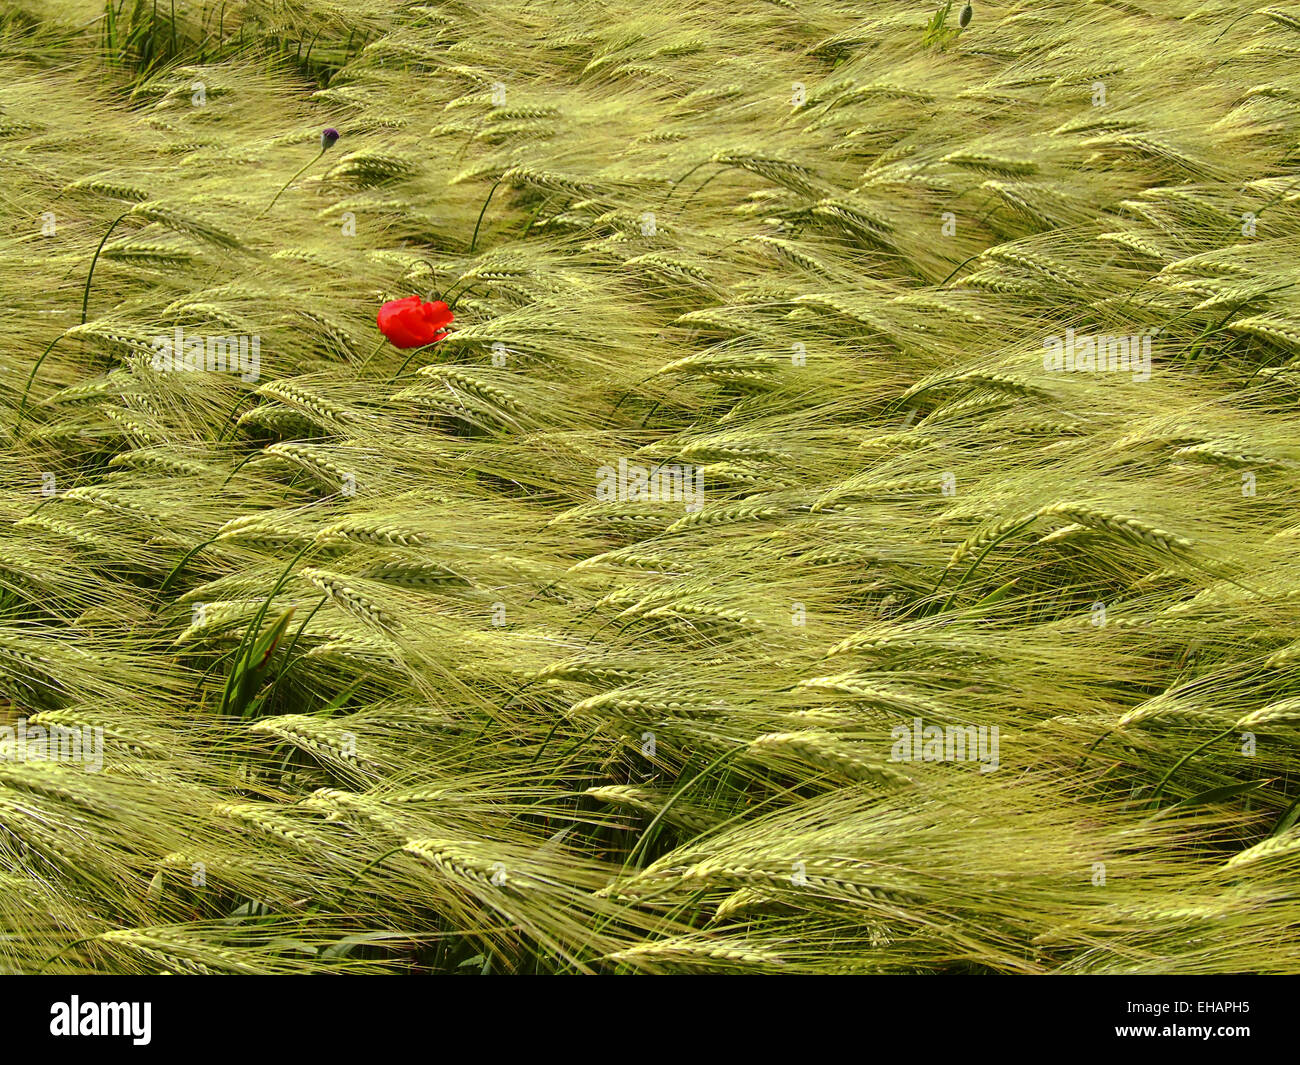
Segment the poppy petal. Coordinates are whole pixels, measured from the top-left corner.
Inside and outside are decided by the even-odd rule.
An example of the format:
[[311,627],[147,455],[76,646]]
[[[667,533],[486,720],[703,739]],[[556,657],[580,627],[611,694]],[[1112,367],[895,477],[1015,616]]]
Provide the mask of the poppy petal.
[[416,295],[399,300],[389,301],[380,308],[376,317],[377,324],[382,334],[397,348],[411,348],[427,345],[443,339],[447,333],[446,327],[454,320],[454,315],[443,301],[424,302]]

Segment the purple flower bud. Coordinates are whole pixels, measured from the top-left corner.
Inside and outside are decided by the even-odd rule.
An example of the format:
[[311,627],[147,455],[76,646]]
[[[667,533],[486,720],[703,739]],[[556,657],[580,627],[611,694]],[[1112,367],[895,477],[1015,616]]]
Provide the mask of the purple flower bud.
[[339,139],[340,135],[336,129],[332,128],[325,128],[321,134],[321,145],[322,151],[328,150]]

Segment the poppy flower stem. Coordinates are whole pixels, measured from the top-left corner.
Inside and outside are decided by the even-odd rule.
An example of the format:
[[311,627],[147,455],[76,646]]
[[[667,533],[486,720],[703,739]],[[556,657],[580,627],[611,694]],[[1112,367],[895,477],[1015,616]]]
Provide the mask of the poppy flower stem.
[[26,409],[26,403],[30,388],[40,367],[55,345],[66,334],[60,334],[50,343],[42,354],[36,361],[30,373],[21,397],[13,432],[16,442]]
[[633,390],[639,388],[653,379],[658,373],[650,375],[635,383],[628,388],[623,390],[618,401],[614,404],[613,411],[616,412],[631,394]]
[[271,210],[282,194],[299,177],[326,154],[328,147],[323,147],[316,157],[311,160],[293,175],[280,189],[270,203],[253,219],[258,220]]
[[724,167],[708,177],[688,195],[678,208],[679,213],[689,202],[714,180],[732,168],[733,167]]
[[[429,302],[433,300],[437,291],[436,281],[438,272],[436,267],[432,261],[427,259],[423,262],[429,267],[431,278],[434,283],[432,284],[425,302]],[[439,294],[438,299],[443,299]]]
[[364,369],[384,345],[388,343],[387,337],[380,342],[362,362],[358,368],[359,371]]
[[161,601],[170,583],[181,571],[189,561],[205,548],[215,541],[218,537],[214,536],[197,544],[183,555],[159,586],[158,593]]
[[471,285],[466,285],[456,292],[453,298],[448,305],[450,310],[454,311],[460,298],[461,298],[466,291],[472,290],[473,286]]
[[962,268],[982,255],[986,254],[986,251],[980,251],[969,257],[964,260],[947,275],[936,287],[941,288],[957,274]]
[[254,451],[238,462],[222,484],[223,489],[247,463],[258,456],[259,452]]
[[497,189],[505,178],[499,178],[492,186],[480,212],[473,233],[469,253],[473,254],[475,250],[480,227],[487,209]]
[[83,293],[83,301],[81,315],[81,324],[85,324],[87,317],[89,295],[96,265],[101,252],[116,225],[131,213],[128,211],[118,216],[110,225],[104,234],[93,256]]
[[699,169],[709,164],[712,160],[704,160],[704,161],[692,167],[680,177],[672,181],[665,203],[672,197],[677,188]]
[[218,441],[224,441],[227,429],[230,429],[235,420],[235,417],[240,407],[251,398],[256,398],[258,394],[254,391],[249,391],[239,398],[232,408],[217,437]]
[[521,239],[527,236],[538,219],[542,211],[551,201],[554,197],[546,197],[540,202],[530,218],[520,238]]
[[426,348],[433,345],[424,345],[424,346],[414,349],[399,368],[397,374],[391,379],[395,381],[401,377],[403,372],[414,357]]
[[1229,728],[1214,735],[1181,757],[1164,775],[1158,783],[1152,793],[1150,801],[1154,804],[1158,804],[1161,793],[1175,772],[1194,756],[1218,741],[1231,735],[1235,732],[1236,728]]

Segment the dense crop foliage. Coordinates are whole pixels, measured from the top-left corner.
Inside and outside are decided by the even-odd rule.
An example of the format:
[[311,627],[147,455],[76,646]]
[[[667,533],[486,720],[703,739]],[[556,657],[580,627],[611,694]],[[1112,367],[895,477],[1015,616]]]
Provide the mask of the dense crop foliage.
[[[1300,971],[1300,555],[1300,3],[1258,8],[1228,0],[1047,0],[973,4],[806,0],[412,3],[389,0],[0,0],[0,969],[23,973],[568,972],[1186,973]],[[453,306],[451,332],[427,346],[396,348],[375,327],[381,304],[413,295]]]

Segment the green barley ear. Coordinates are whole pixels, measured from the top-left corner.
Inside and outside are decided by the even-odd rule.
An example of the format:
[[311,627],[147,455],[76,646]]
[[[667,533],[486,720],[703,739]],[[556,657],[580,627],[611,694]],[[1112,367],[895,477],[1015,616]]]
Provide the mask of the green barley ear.
[[[1006,17],[963,0],[646,5],[267,3],[113,1],[92,24],[74,3],[7,2],[0,59],[0,383],[0,676],[0,972],[61,974],[588,973],[1111,975],[1299,972],[1300,546],[1300,190],[1293,142],[1297,5],[1179,4],[1178,32],[1127,3],[1006,5]],[[445,342],[399,350],[374,334],[380,304],[437,287],[458,318]]]
[[192,237],[226,251],[241,249],[244,245],[241,239],[194,213],[181,210],[171,205],[155,201],[146,201],[135,205],[128,214]]

